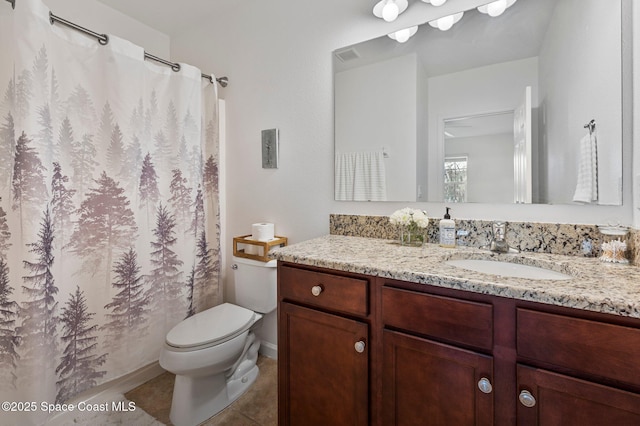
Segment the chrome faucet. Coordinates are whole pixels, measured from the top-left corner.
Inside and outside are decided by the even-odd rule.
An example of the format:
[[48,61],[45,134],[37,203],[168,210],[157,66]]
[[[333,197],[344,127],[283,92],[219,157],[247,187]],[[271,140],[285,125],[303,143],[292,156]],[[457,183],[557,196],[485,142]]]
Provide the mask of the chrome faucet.
[[494,252],[506,253],[509,252],[509,246],[505,238],[506,230],[506,226],[505,222],[496,221],[492,225],[492,238],[489,245],[489,249]]

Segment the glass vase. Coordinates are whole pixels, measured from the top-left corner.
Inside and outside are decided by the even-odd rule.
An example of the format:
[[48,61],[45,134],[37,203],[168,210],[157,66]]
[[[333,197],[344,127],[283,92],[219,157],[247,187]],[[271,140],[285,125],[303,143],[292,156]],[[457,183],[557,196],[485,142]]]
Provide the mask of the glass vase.
[[404,246],[419,247],[423,245],[424,241],[424,231],[418,227],[404,226],[400,228],[400,244]]

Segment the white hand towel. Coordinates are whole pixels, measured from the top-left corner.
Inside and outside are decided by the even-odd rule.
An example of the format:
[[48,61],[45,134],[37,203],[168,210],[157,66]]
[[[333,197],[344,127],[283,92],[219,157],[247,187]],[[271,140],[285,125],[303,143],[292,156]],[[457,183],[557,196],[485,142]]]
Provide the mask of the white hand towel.
[[355,169],[353,187],[353,201],[386,201],[386,176],[384,160],[384,154],[381,152],[364,152],[357,153],[355,161]]
[[353,201],[353,185],[355,169],[355,155],[351,153],[335,153],[335,199],[338,201]]
[[386,201],[386,176],[383,152],[353,152],[349,153],[336,154],[335,159],[335,196],[336,200],[366,201]]
[[590,134],[585,135],[581,140],[579,144],[578,155],[578,168],[576,188],[573,198],[573,202],[590,203],[598,200],[598,181],[597,176],[598,172],[597,149],[597,140],[595,131]]

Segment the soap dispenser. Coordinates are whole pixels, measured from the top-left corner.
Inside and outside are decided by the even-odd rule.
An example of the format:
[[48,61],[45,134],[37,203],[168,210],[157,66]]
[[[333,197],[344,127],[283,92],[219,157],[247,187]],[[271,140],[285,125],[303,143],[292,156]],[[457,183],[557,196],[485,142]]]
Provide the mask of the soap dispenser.
[[443,219],[440,220],[439,225],[439,232],[440,246],[443,247],[451,248],[455,247],[455,221],[451,217],[449,213],[451,209],[448,207],[446,207],[446,212]]

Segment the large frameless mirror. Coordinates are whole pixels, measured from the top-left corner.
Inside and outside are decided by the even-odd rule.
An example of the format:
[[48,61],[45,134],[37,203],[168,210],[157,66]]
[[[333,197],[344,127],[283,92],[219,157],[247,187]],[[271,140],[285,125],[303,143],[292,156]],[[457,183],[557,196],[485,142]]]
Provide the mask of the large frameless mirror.
[[424,23],[404,44],[386,36],[336,50],[333,55],[335,95],[335,200],[524,203],[620,205],[622,201],[622,74],[629,61],[623,59],[622,48],[623,22],[623,0],[518,0],[499,17],[491,17],[474,9],[466,11],[460,20],[445,32]]

